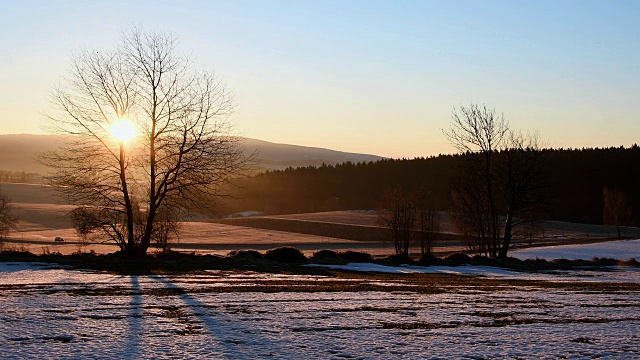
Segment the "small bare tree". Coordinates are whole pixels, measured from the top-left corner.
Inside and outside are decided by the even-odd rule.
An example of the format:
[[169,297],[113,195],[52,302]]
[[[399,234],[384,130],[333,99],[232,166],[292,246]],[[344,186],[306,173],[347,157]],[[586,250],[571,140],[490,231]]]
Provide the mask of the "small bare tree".
[[526,241],[528,245],[532,245],[534,239],[544,238],[544,232],[545,230],[542,222],[538,220],[532,219],[527,219],[520,227],[516,234],[514,231],[514,238],[518,237]]
[[[113,51],[84,52],[74,58],[70,75],[53,93],[52,101],[57,111],[49,116],[52,131],[66,136],[61,150],[43,155],[42,162],[53,167],[57,171],[47,179],[72,202],[82,205],[73,216],[81,233],[87,235],[98,232],[117,242],[122,250],[134,255],[144,255],[158,232],[156,228],[159,213],[166,224],[168,214],[175,215],[194,208],[208,209],[222,193],[222,185],[238,173],[248,159],[243,156],[239,138],[231,135],[232,125],[229,120],[233,107],[232,96],[212,74],[194,69],[190,60],[176,53],[176,39],[168,35],[134,29],[123,36],[122,44]],[[126,120],[139,136],[129,141],[114,136],[115,129],[122,128]]]
[[3,240],[7,237],[10,230],[15,228],[17,222],[17,218],[13,214],[13,207],[11,201],[9,197],[5,195],[0,191],[0,240]]
[[397,254],[401,253],[408,256],[409,253],[410,243],[414,233],[414,229],[416,222],[416,215],[415,206],[411,198],[404,193],[398,188],[386,188],[381,201],[382,212],[380,214],[378,221],[388,229],[395,246],[395,250]]
[[615,226],[617,231],[617,236],[621,238],[621,227],[629,224],[632,217],[632,207],[628,202],[626,194],[618,187],[609,187],[605,186],[603,189],[603,198],[604,202],[603,215],[604,224]]
[[164,206],[156,216],[154,231],[152,235],[152,245],[163,250],[170,250],[171,248],[172,239],[178,239],[182,225],[182,222],[175,220],[182,217],[174,213],[178,210],[173,207]]
[[415,202],[415,206],[420,227],[420,244],[422,257],[431,257],[436,235],[440,230],[440,221],[437,206],[436,199],[432,191],[427,187],[421,187],[413,197]]

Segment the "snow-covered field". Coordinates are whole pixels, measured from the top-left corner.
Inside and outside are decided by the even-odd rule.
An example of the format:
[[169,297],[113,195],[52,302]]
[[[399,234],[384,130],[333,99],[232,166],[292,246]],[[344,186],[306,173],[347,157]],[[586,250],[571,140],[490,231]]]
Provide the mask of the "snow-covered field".
[[635,267],[608,267],[605,271],[594,269],[572,270],[558,270],[535,273],[524,273],[496,267],[467,265],[461,266],[415,266],[411,265],[393,266],[388,266],[370,263],[351,263],[344,265],[317,265],[313,264],[307,265],[327,268],[359,272],[368,272],[398,274],[436,274],[459,275],[471,275],[494,279],[560,282],[601,282],[640,283],[640,269]]
[[621,260],[635,259],[640,262],[640,240],[624,240],[620,241],[612,241],[578,245],[565,245],[559,246],[539,247],[512,251],[509,255],[521,259],[535,259],[537,258],[550,260],[559,259],[567,259],[571,260],[580,259],[589,260],[596,257],[601,258],[611,258]]
[[[238,358],[242,359],[265,358],[298,359],[307,358],[408,358],[518,358],[599,358],[636,359],[640,357],[640,289],[636,286],[601,286],[555,286],[537,281],[512,283],[498,277],[494,286],[461,276],[459,283],[443,274],[431,282],[411,282],[414,275],[333,277],[314,275],[292,275],[213,271],[198,275],[144,276],[124,276],[56,268],[36,264],[0,263],[0,346],[2,358]],[[344,283],[343,291],[314,291],[327,282]],[[377,285],[376,290],[360,290],[364,285]]]

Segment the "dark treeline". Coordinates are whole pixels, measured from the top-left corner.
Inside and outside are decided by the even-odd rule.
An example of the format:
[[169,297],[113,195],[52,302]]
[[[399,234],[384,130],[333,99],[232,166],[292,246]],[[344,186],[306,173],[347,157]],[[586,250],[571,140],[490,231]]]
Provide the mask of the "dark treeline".
[[[230,213],[251,210],[263,211],[268,214],[296,213],[356,209],[378,209],[385,188],[390,186],[399,187],[406,191],[412,191],[426,185],[434,192],[439,209],[445,210],[449,208],[450,184],[461,155],[441,155],[436,157],[407,159],[389,159],[366,163],[347,163],[330,166],[291,168],[263,173],[239,181],[231,199],[225,200],[221,205],[221,213]],[[603,186],[620,188],[626,195],[633,209],[633,224],[640,224],[640,148],[635,144],[632,148],[580,149],[543,149],[548,172],[549,198],[547,209],[538,215],[544,219],[591,223],[603,223]]]
[[42,179],[40,175],[36,173],[21,171],[16,171],[0,170],[0,182],[13,183],[41,183]]

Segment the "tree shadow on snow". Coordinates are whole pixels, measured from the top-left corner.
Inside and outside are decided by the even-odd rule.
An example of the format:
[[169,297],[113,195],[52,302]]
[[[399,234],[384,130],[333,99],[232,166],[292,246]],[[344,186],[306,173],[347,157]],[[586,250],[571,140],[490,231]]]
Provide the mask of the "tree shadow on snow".
[[[215,351],[216,348],[223,353],[216,355],[233,358],[261,357],[272,356],[275,354],[282,353],[282,349],[279,344],[273,342],[269,339],[260,335],[260,330],[250,326],[250,321],[245,322],[221,312],[215,314],[207,315],[206,311],[213,311],[212,306],[202,303],[189,294],[187,290],[180,287],[172,282],[168,279],[155,275],[150,275],[149,277],[163,284],[169,289],[174,290],[179,296],[186,306],[190,308],[191,312],[202,320],[203,325],[208,329],[207,336],[210,340],[211,348],[207,351]],[[255,349],[256,345],[260,350]]]
[[130,279],[132,293],[132,297],[129,306],[130,311],[127,317],[128,332],[126,339],[125,354],[134,358],[138,357],[140,354],[140,350],[141,342],[140,335],[142,332],[144,327],[142,323],[143,321],[143,309],[141,291],[138,278],[137,276],[131,276]]

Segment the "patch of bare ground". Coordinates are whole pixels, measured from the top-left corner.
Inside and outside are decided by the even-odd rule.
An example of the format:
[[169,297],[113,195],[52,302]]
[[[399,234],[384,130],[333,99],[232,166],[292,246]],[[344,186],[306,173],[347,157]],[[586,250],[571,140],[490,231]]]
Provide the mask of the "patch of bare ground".
[[[598,282],[558,282],[547,280],[491,278],[471,275],[410,273],[406,274],[355,272],[317,267],[304,266],[306,259],[293,262],[269,260],[260,252],[232,252],[228,256],[198,255],[173,252],[161,253],[141,258],[132,258],[119,254],[102,255],[90,254],[78,254],[67,256],[56,254],[38,255],[22,252],[0,252],[0,262],[37,262],[128,275],[185,275],[189,278],[182,282],[190,284],[190,289],[179,288],[147,289],[144,295],[171,296],[186,292],[204,293],[262,292],[267,293],[292,292],[405,292],[427,294],[470,291],[479,292],[490,292],[507,290],[552,289],[591,292],[640,292],[640,283]],[[48,292],[64,292],[77,296],[134,295],[137,291],[119,286],[80,286],[71,288],[48,288]],[[18,285],[0,285],[0,292],[7,290],[20,290]],[[237,275],[265,273],[272,276],[243,278]],[[576,264],[581,269],[585,263],[579,260]],[[212,271],[220,276],[211,277]],[[546,262],[550,266],[554,266],[554,262]],[[572,265],[566,262],[563,267]]]
[[615,323],[627,321],[639,321],[640,317],[632,317],[612,319],[570,318],[565,318],[559,319],[553,318],[545,319],[522,317],[498,317],[490,321],[473,321],[462,323],[440,323],[418,322],[413,323],[409,322],[396,323],[388,322],[384,322],[382,326],[386,329],[414,330],[417,329],[436,329],[464,327],[502,327],[518,325],[547,324],[585,324],[608,323]]
[[[229,293],[257,292],[262,293],[282,293],[375,292],[435,294],[463,292],[470,290],[486,293],[513,290],[531,290],[550,289],[599,293],[624,292],[640,292],[640,284],[618,283],[577,283],[519,280],[490,279],[470,276],[435,274],[412,274],[408,275],[382,274],[360,274],[338,271],[327,271],[313,277],[300,279],[295,276],[272,279],[251,278],[243,281],[231,275],[256,274],[252,271],[242,270],[232,270],[217,278],[214,284],[206,280],[192,280],[189,287],[163,288],[154,288],[138,290],[122,286],[81,286],[52,288],[46,284],[41,285],[7,284],[0,285],[0,295],[6,291],[14,292],[24,290],[33,291],[39,287],[48,294],[64,293],[73,296],[125,296],[142,295],[160,297],[184,294]],[[523,319],[516,320],[508,313],[476,312],[473,316],[497,318],[494,324],[524,324]],[[411,307],[380,308],[361,306],[344,312],[357,311],[389,312],[412,311]],[[292,268],[278,270],[291,275]],[[619,304],[627,308],[630,304]],[[574,319],[573,322],[579,322],[579,319]]]

